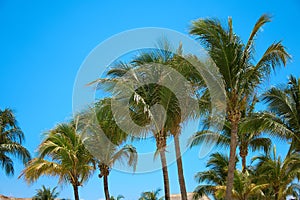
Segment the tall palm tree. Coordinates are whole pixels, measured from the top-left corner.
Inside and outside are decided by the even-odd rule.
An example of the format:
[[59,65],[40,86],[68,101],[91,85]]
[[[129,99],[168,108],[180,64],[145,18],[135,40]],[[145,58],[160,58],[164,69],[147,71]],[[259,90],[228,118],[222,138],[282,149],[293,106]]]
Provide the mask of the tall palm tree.
[[[262,137],[262,132],[258,132],[257,130],[251,130],[244,128],[244,124],[248,123],[248,118],[250,118],[254,115],[257,115],[254,112],[254,107],[257,100],[254,96],[251,103],[247,104],[247,108],[242,113],[241,122],[240,120],[239,127],[237,145],[239,149],[239,155],[242,161],[242,172],[246,172],[247,167],[246,165],[247,161],[246,160],[248,154],[249,148],[253,151],[259,150],[263,150],[267,153],[270,148],[271,144],[271,139],[267,137]],[[201,144],[208,141],[215,141],[218,146],[228,148],[230,145],[230,138],[231,130],[229,121],[226,121],[224,125],[222,133],[218,133],[208,130],[210,129],[204,129],[198,132],[191,137],[191,147],[192,147],[201,143]],[[208,124],[205,121],[204,124]],[[203,127],[209,127],[207,125]]]
[[[233,31],[232,21],[229,17],[227,27],[223,26],[219,20],[215,19],[201,19],[193,22],[190,33],[197,36],[197,38],[203,45],[216,65],[223,78],[226,92],[227,116],[227,120],[230,122],[231,128],[229,168],[228,172],[226,192],[226,200],[232,200],[232,193],[234,177],[236,149],[238,140],[238,125],[241,119],[241,115],[249,99],[252,96],[255,89],[270,73],[272,69],[274,69],[281,64],[285,65],[290,56],[289,56],[281,42],[271,44],[264,53],[261,58],[254,60],[255,44],[255,39],[260,29],[267,23],[271,21],[270,17],[267,15],[262,15],[256,23],[245,45],[241,40]],[[254,61],[258,59],[258,63]]]
[[28,150],[24,147],[23,148],[22,143],[24,140],[24,135],[22,131],[18,126],[17,121],[12,110],[11,109],[7,109],[3,110],[0,109],[0,164],[2,168],[4,168],[6,175],[13,175],[14,173],[14,168],[13,161],[10,156],[16,157],[20,159],[24,164],[28,162],[30,159],[30,154]]
[[31,199],[36,200],[54,200],[58,197],[59,193],[57,192],[56,191],[56,187],[54,187],[51,191],[51,188],[47,188],[43,185],[41,189],[38,189],[36,195]]
[[[67,124],[60,124],[48,133],[47,134],[45,140],[39,145],[38,152],[38,157],[31,160],[23,171],[20,177],[23,176],[28,183],[31,183],[37,180],[40,176],[44,175],[55,176],[59,177],[59,183],[69,182],[73,186],[74,196],[75,200],[79,200],[78,187],[82,185],[92,174],[95,168],[93,158],[89,152],[84,145],[81,138],[77,133],[77,123],[73,122]],[[49,158],[51,160],[46,160]]]
[[269,183],[269,188],[266,193],[274,200],[284,200],[290,195],[294,195],[298,190],[299,192],[300,184],[293,181],[296,180],[295,179],[299,181],[300,175],[300,170],[299,172],[300,164],[300,157],[299,153],[289,154],[284,158],[282,158],[276,154],[276,150],[275,145],[272,152],[267,154],[258,156],[253,158],[253,161],[256,161],[255,169],[257,176],[257,183]]
[[140,198],[138,199],[141,200],[161,200],[165,199],[162,197],[160,198],[158,197],[161,190],[162,189],[157,188],[159,189],[157,189],[153,191],[144,192],[142,193]]
[[96,103],[94,107],[80,115],[80,122],[81,126],[80,130],[85,142],[84,142],[87,147],[93,155],[97,163],[98,167],[100,171],[99,178],[103,178],[103,183],[105,196],[106,200],[110,200],[111,197],[109,193],[108,177],[113,166],[119,162],[123,163],[125,161],[127,165],[135,170],[137,163],[137,153],[135,148],[131,145],[124,145],[124,142],[127,140],[128,136],[123,130],[119,128],[114,119],[113,114],[111,108],[111,98],[106,98]]
[[[164,180],[164,184],[165,198],[168,199],[170,198],[168,170],[167,165],[165,152],[167,136],[171,134],[173,136],[174,140],[179,182],[182,199],[186,200],[187,196],[181,156],[181,152],[179,142],[179,137],[181,130],[181,123],[189,117],[190,111],[196,111],[189,106],[189,99],[185,99],[186,107],[190,109],[183,110],[173,92],[167,88],[160,85],[160,81],[162,83],[169,77],[160,66],[174,68],[188,79],[199,79],[199,75],[182,70],[187,69],[191,66],[186,60],[181,57],[181,46],[178,50],[178,56],[171,52],[169,44],[165,41],[160,44],[159,49],[150,51],[144,52],[137,57],[129,64],[120,63],[115,67],[111,69],[108,73],[112,81],[128,83],[131,82],[136,85],[140,85],[139,79],[157,80],[157,84],[150,84],[137,88],[131,88],[134,94],[131,103],[131,117],[134,118],[136,123],[140,125],[147,125],[150,121],[151,116],[154,116],[153,110],[149,109],[153,106],[158,104],[164,107],[166,114],[161,121],[165,120],[165,124],[159,128],[157,126],[154,130],[150,130],[156,140],[157,149],[160,155]],[[181,81],[171,81],[176,85],[182,85]],[[181,96],[185,96],[188,90],[183,90]]]

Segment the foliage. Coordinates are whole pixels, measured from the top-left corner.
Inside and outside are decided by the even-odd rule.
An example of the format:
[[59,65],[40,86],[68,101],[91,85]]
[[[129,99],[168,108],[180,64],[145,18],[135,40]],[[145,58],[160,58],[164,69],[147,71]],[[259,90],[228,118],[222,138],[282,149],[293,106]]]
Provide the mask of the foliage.
[[79,199],[77,187],[82,185],[92,174],[95,168],[93,158],[89,152],[85,147],[80,137],[77,133],[77,124],[74,122],[67,124],[60,124],[48,133],[47,133],[44,141],[39,145],[38,152],[38,157],[37,157],[30,161],[19,177],[24,176],[25,180],[29,183],[35,182],[40,176],[44,175],[51,176],[55,176],[59,178],[59,183],[69,183],[73,186],[75,198],[76,200]]
[[5,170],[6,175],[13,175],[14,173],[14,168],[13,161],[11,157],[12,156],[17,158],[21,160],[24,164],[28,162],[30,159],[30,154],[28,150],[24,147],[23,148],[22,144],[24,140],[24,134],[20,128],[17,123],[17,121],[13,112],[11,109],[7,109],[3,110],[0,109],[0,163],[1,167]]
[[141,200],[162,200],[165,198],[161,197],[161,198],[158,197],[160,192],[161,192],[161,189],[157,189],[153,191],[144,192],[142,193],[140,198],[138,199]]
[[58,197],[59,193],[57,192],[56,191],[56,187],[54,187],[51,191],[51,188],[46,188],[43,184],[42,188],[37,190],[36,195],[31,199],[36,200],[54,200]]
[[110,200],[120,200],[126,198],[122,195],[118,195],[116,198],[113,196],[111,196]]
[[299,153],[290,154],[283,158],[282,158],[276,154],[276,150],[275,145],[272,152],[267,154],[254,157],[253,160],[258,162],[255,166],[255,175],[258,183],[269,183],[269,188],[265,192],[268,199],[281,200],[286,199],[290,195],[295,195],[299,190],[300,186],[299,182],[300,174],[300,157]]
[[267,23],[271,21],[270,15],[262,15],[257,21],[251,32],[247,42],[244,44],[240,38],[233,30],[232,19],[229,17],[227,26],[223,26],[218,19],[201,19],[193,22],[190,32],[191,34],[195,35],[200,42],[208,52],[210,56],[216,65],[219,71],[222,76],[225,87],[226,94],[227,118],[231,125],[230,144],[230,162],[229,162],[226,192],[226,200],[232,200],[232,194],[235,166],[234,161],[236,154],[236,150],[238,134],[238,125],[241,119],[244,108],[247,107],[247,103],[254,94],[255,89],[269,76],[271,71],[282,64],[285,65],[290,56],[286,51],[281,42],[275,42],[269,46],[260,58],[254,60],[255,46],[255,39],[260,29]]

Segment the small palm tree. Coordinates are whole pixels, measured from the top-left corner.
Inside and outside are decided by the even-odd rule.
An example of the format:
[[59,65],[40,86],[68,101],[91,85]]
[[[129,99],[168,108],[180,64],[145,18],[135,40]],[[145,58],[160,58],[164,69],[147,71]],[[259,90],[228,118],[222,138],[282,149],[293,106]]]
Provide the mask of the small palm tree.
[[30,154],[28,150],[24,147],[23,148],[22,143],[24,140],[24,135],[20,127],[18,127],[16,119],[12,110],[11,109],[7,109],[3,110],[0,109],[0,163],[1,167],[5,170],[6,175],[13,175],[14,173],[14,168],[13,161],[10,156],[16,157],[20,159],[24,164],[28,162],[30,159]]
[[141,200],[162,200],[165,198],[161,197],[161,198],[158,197],[160,192],[161,192],[161,189],[159,188],[153,191],[144,192],[142,193],[140,198],[138,199]]
[[[226,184],[226,175],[227,177],[229,158],[225,155],[218,153],[216,153],[211,155],[206,167],[211,168],[207,171],[197,173],[195,177],[199,183],[205,183],[200,185],[195,188],[193,198],[196,200],[206,195],[212,195],[215,199],[222,200],[225,198]],[[260,198],[263,194],[262,190],[266,188],[270,185],[266,183],[256,183],[255,180],[256,177],[254,176],[252,171],[247,171],[243,172],[236,170],[234,180],[234,187],[232,191],[233,195],[233,200],[242,200],[255,199]]]
[[[259,184],[255,183],[254,181],[255,177],[247,171],[243,172],[237,170],[236,172],[235,170],[234,184],[234,188],[232,192],[233,194],[233,200],[244,200],[255,199],[259,199],[264,196],[263,189],[269,187],[269,183]],[[225,196],[226,186],[224,185],[225,186],[220,185],[222,186],[217,186],[214,188],[217,199],[223,199]]]
[[55,198],[57,198],[59,194],[60,193],[56,192],[56,187],[54,187],[51,191],[51,188],[47,188],[43,185],[41,189],[38,189],[36,195],[31,199],[36,200],[55,200]]
[[295,195],[299,191],[300,185],[299,183],[295,183],[294,180],[299,180],[300,176],[300,170],[299,172],[300,164],[300,154],[296,153],[288,155],[283,159],[276,154],[276,147],[274,146],[272,153],[273,154],[269,153],[265,155],[261,155],[253,158],[252,160],[258,162],[255,166],[255,174],[257,178],[257,182],[262,184],[267,183],[270,185],[266,193],[267,196],[274,198],[274,200],[284,200],[290,195]]
[[219,153],[215,153],[210,156],[210,158],[205,166],[209,168],[209,170],[202,172],[198,172],[195,176],[196,181],[199,183],[206,183],[200,185],[195,188],[193,197],[195,200],[207,195],[207,196],[212,195],[216,198],[215,193],[215,188],[218,186],[224,186],[226,183],[226,175],[227,177],[229,159],[228,156]]
[[85,144],[90,151],[93,155],[97,163],[98,167],[100,171],[99,178],[103,178],[103,183],[105,196],[106,200],[110,200],[111,197],[109,193],[108,177],[113,166],[118,162],[122,162],[126,161],[127,165],[135,170],[137,163],[137,153],[135,148],[131,145],[123,145],[127,138],[127,134],[119,128],[114,119],[113,114],[111,108],[111,100],[108,98],[102,100],[95,104],[93,108],[83,113],[79,116],[81,134],[84,139]]
[[110,197],[110,200],[120,200],[126,198],[122,195],[118,195],[116,198],[113,196]]
[[108,177],[110,173],[110,171],[115,163],[122,160],[127,159],[127,166],[131,166],[135,169],[136,164],[137,160],[137,154],[136,150],[133,146],[129,145],[125,145],[125,146],[120,148],[112,147],[107,147],[107,148],[106,152],[102,151],[100,154],[102,155],[100,157],[96,156],[98,160],[98,167],[100,171],[99,178],[103,178],[104,190],[106,198],[108,200],[110,199],[109,192],[108,181]]
[[[282,64],[285,65],[287,61],[290,57],[281,42],[274,43],[269,46],[261,58],[254,60],[255,44],[255,39],[260,29],[267,23],[271,21],[271,18],[267,15],[262,15],[256,23],[252,31],[246,44],[233,32],[232,20],[229,18],[227,27],[224,27],[219,20],[213,19],[201,19],[194,22],[189,33],[196,35],[207,51],[219,70],[219,71],[223,78],[226,92],[227,115],[227,119],[230,123],[231,130],[230,137],[230,153],[226,192],[226,200],[232,200],[232,192],[234,180],[235,162],[236,150],[238,139],[239,125],[242,113],[257,86],[263,82],[270,74],[271,70]],[[254,61],[258,59],[258,63]]]
[[[68,124],[59,124],[56,128],[52,130],[46,135],[46,139],[39,145],[38,152],[38,157],[30,161],[20,176],[24,176],[25,180],[29,183],[36,181],[40,176],[45,175],[55,176],[59,177],[59,183],[68,182],[73,186],[74,196],[75,200],[79,200],[78,187],[82,185],[92,174],[95,168],[93,158],[87,150],[84,145],[81,138],[77,133],[77,127],[76,123],[72,123]],[[50,157],[50,161],[45,159]]]

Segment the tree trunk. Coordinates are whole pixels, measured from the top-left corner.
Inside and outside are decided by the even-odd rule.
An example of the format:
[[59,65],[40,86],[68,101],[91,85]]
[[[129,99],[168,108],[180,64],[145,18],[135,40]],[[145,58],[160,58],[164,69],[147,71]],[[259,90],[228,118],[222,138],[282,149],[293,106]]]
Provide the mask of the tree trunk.
[[105,197],[106,200],[110,200],[109,190],[108,187],[108,176],[106,175],[104,175],[103,178],[104,189]]
[[[230,153],[229,162],[227,179],[226,184],[226,193],[225,200],[232,200],[232,194],[234,178],[234,174],[236,162],[236,154],[237,140],[238,134],[237,136],[238,130],[238,120],[234,119],[235,120],[231,120],[231,134],[230,149]],[[235,115],[237,115],[236,113]]]
[[243,155],[241,156],[242,160],[242,173],[245,173],[246,171],[246,156]]
[[73,189],[74,195],[75,200],[79,200],[78,186],[77,185],[73,185]]
[[242,160],[242,173],[245,173],[247,168],[246,160],[247,154],[248,156],[248,151],[245,147],[244,144],[240,144],[240,148],[239,149],[240,153],[239,154]]
[[170,193],[169,182],[168,171],[166,159],[165,153],[165,149],[163,148],[164,149],[159,149],[160,156],[161,160],[163,176],[164,185],[165,199],[166,200],[170,200]]
[[181,197],[182,200],[187,200],[187,195],[185,181],[183,170],[183,166],[182,162],[180,146],[179,139],[179,134],[175,134],[174,137],[175,150],[176,154],[177,167],[179,183],[180,187]]

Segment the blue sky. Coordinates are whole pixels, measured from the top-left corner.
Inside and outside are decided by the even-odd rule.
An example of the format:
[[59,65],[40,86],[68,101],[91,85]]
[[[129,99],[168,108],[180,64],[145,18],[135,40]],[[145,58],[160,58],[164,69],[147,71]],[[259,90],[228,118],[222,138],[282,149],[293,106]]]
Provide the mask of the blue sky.
[[[255,22],[261,14],[266,13],[273,15],[273,21],[265,26],[257,41],[257,56],[261,54],[271,42],[282,40],[293,58],[286,69],[280,69],[263,85],[263,89],[286,81],[289,74],[300,75],[299,65],[300,47],[299,32],[300,4],[297,0],[283,1],[275,0],[271,2],[265,1],[199,1],[195,0],[185,1],[181,0],[165,1],[154,0],[150,1],[95,1],[69,1],[18,1],[0,0],[0,22],[1,26],[0,39],[0,108],[10,107],[15,110],[18,121],[26,136],[25,146],[35,155],[35,150],[42,138],[41,134],[58,123],[69,119],[72,114],[72,91],[77,72],[88,53],[101,42],[113,35],[129,29],[147,27],[160,27],[172,29],[187,34],[192,20],[207,17],[218,17],[226,22],[228,16],[232,16],[234,29],[236,33],[246,40]],[[109,177],[111,194],[115,195],[122,194],[128,199],[136,199],[142,191],[163,188],[161,175],[160,171],[136,175],[113,171]],[[58,179],[42,178],[36,183],[29,186],[22,180],[16,179],[23,167],[17,160],[15,164],[16,172],[14,177],[6,177],[0,169],[0,194],[11,195],[19,197],[31,197],[37,189],[43,185],[55,187]],[[196,172],[203,170],[206,158],[198,159],[198,149],[192,149],[183,155],[186,182],[188,191],[192,191],[196,185],[193,177]],[[81,199],[96,200],[103,197],[102,181],[95,174],[84,187],[80,189]],[[177,182],[176,164],[172,164],[170,169],[171,193],[179,193],[179,188]],[[58,188],[62,197],[73,198],[72,188],[68,185]],[[285,154],[286,145],[278,144],[279,153]]]

